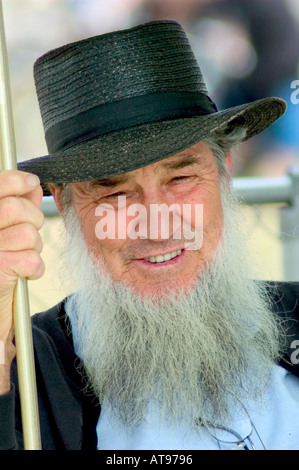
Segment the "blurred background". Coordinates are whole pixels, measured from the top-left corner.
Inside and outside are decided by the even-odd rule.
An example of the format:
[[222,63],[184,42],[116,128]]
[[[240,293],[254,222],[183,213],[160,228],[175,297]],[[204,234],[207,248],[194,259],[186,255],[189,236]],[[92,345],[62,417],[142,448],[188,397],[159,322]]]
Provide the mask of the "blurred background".
[[[9,58],[18,161],[47,154],[47,150],[35,92],[32,72],[33,64],[39,56],[51,49],[86,37],[132,26],[144,22],[159,19],[177,20],[184,26],[199,62],[211,97],[221,109],[268,96],[281,96],[288,102],[288,110],[281,120],[259,136],[242,145],[235,157],[233,174],[234,178],[247,177],[282,177],[290,166],[299,166],[299,106],[291,101],[292,92],[291,83],[299,78],[299,0],[39,0],[3,0],[4,15]],[[244,208],[244,217],[250,250],[257,267],[257,277],[264,279],[284,280],[282,252],[279,204],[263,204],[258,206],[252,205]],[[46,219],[42,233],[45,245],[43,252],[47,270],[43,280],[29,282],[31,308],[32,314],[49,307],[64,297],[55,269],[56,263],[55,256],[56,248],[59,243],[61,222],[58,216]]]

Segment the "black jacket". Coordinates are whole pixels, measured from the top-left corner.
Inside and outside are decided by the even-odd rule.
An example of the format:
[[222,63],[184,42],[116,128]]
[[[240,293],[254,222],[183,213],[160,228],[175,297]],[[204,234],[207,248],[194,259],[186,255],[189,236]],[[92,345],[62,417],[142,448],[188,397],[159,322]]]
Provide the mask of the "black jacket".
[[[33,336],[35,355],[42,448],[46,450],[89,450],[96,449],[97,444],[96,427],[100,411],[100,405],[87,387],[77,367],[79,361],[74,352],[69,322],[64,309],[64,301],[49,310],[33,316],[32,320],[33,328]],[[294,341],[299,339],[299,283],[268,283],[273,299],[273,311],[287,321],[286,351],[280,365],[299,377],[299,364],[295,364],[294,357]],[[23,446],[16,365],[14,362],[12,372],[12,379],[13,387],[10,393],[0,397],[0,449],[22,449]],[[293,364],[291,359],[293,353]]]

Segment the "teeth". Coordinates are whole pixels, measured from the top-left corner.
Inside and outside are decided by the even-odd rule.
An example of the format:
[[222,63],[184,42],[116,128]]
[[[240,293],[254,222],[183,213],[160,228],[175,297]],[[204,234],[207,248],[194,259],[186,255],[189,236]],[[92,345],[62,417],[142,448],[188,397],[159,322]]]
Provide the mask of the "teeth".
[[171,260],[172,259],[181,254],[182,250],[178,250],[170,253],[164,254],[166,255],[161,255],[145,258],[146,261],[153,263],[160,263]]

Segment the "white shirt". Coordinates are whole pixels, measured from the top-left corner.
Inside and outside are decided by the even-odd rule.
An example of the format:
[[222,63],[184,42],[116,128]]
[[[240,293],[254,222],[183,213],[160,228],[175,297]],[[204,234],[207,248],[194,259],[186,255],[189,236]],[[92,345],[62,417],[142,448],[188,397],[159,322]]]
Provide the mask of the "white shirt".
[[[266,392],[262,406],[251,401],[243,404],[249,414],[250,421],[243,412],[243,419],[236,418],[230,427],[244,438],[251,430],[250,419],[254,426],[251,438],[256,450],[299,450],[299,378],[291,374],[280,366],[274,366],[272,384]],[[112,415],[111,411],[104,401],[97,426],[98,449],[105,450],[219,450],[219,442],[200,427],[200,432],[190,430],[183,423],[178,427],[172,427],[166,422],[161,421],[153,406],[149,406],[144,425],[130,434]],[[237,438],[230,434],[223,435],[219,433],[218,437],[237,442]],[[234,445],[220,443],[221,449],[232,449]]]

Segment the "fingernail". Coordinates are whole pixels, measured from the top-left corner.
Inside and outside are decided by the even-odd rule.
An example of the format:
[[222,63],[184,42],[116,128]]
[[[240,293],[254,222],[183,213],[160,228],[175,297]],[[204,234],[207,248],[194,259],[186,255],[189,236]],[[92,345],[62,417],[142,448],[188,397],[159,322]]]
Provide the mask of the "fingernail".
[[30,187],[35,188],[40,184],[40,180],[39,179],[36,175],[31,174],[27,174],[26,177],[27,183],[28,183]]

